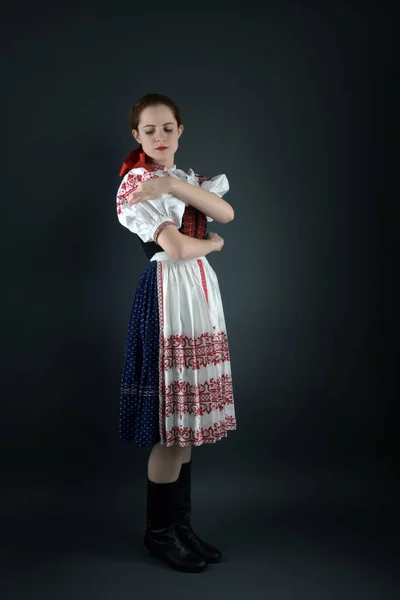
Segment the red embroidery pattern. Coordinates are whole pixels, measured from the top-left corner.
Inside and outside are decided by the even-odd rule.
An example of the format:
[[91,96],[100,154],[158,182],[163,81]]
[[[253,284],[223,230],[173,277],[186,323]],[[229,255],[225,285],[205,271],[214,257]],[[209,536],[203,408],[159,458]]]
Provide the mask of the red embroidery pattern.
[[174,445],[185,446],[193,445],[198,446],[204,443],[214,443],[227,436],[227,431],[236,429],[236,421],[234,417],[225,416],[225,422],[216,423],[212,426],[208,428],[203,428],[195,430],[191,428],[179,426],[174,427],[167,433],[166,442],[166,446],[170,446]]
[[183,234],[193,238],[196,237],[195,232],[196,234],[196,229],[195,208],[190,205],[185,208],[185,210],[182,219],[182,225],[181,230]]
[[[204,239],[205,235],[206,235],[207,221],[206,216],[201,213],[199,214],[203,216],[198,220],[198,233],[197,237],[201,238],[199,239]],[[205,181],[209,181],[212,179],[211,178],[195,174],[198,180],[200,187]]]
[[204,239],[205,233],[206,233],[207,221],[206,216],[201,212],[192,206],[190,205],[185,208],[184,214],[182,220],[182,226],[180,230],[183,234],[193,238]]
[[204,266],[200,258],[199,260],[198,258],[197,263],[198,263],[201,275],[202,283],[203,288],[207,303],[208,305],[208,296],[207,283],[204,268]]
[[132,173],[131,172],[127,174],[124,182],[121,185],[118,191],[117,198],[117,213],[121,215],[123,207],[126,204],[128,196],[137,188],[138,184],[141,180],[141,175]]
[[125,181],[121,185],[118,191],[116,204],[117,206],[117,213],[121,214],[124,206],[127,204],[127,200],[130,194],[136,190],[140,182],[149,180],[158,177],[154,172],[145,172],[142,174],[136,174],[131,172],[127,174]]
[[[206,235],[207,223],[206,215],[201,212],[193,207],[189,205],[186,210],[184,216],[183,221],[183,233],[188,236],[197,238],[198,239],[204,239],[205,235]],[[210,181],[211,178],[195,174],[200,186],[206,181]]]
[[160,225],[159,226],[156,230],[153,237],[154,241],[158,244],[158,238],[162,230],[169,225],[173,225],[176,226],[176,224],[172,221],[166,221]]
[[177,335],[172,336],[163,342],[164,358],[164,368],[166,371],[172,368],[179,368],[181,373],[183,368],[197,370],[210,364],[216,365],[222,362],[230,360],[228,341],[227,335],[224,331],[219,333],[208,333],[202,334],[196,338],[192,338],[187,336]]
[[199,239],[204,239],[204,238],[206,234],[207,222],[206,215],[202,213],[199,211],[197,211],[197,226],[196,237]]
[[233,404],[233,394],[232,379],[231,375],[222,374],[221,377],[215,380],[213,378],[203,383],[197,383],[193,384],[182,380],[173,382],[164,387],[164,391],[166,406],[166,417],[170,416],[177,413],[182,421],[183,415],[189,413],[195,416],[200,416],[205,414],[209,414],[213,411],[218,410],[223,411],[227,405]]

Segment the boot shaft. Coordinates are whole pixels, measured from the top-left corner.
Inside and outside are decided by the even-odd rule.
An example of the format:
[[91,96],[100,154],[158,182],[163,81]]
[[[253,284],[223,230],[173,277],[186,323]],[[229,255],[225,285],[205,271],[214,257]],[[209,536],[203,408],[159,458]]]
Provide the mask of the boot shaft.
[[148,525],[163,527],[176,522],[177,518],[177,511],[179,492],[179,481],[168,483],[156,483],[147,478],[147,494],[146,517],[146,521]]

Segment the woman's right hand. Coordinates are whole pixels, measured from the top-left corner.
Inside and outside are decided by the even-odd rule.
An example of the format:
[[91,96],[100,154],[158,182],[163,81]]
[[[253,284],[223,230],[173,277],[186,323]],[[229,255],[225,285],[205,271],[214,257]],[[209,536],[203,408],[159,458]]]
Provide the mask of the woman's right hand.
[[209,232],[206,237],[206,238],[211,240],[214,242],[215,246],[215,251],[220,251],[224,245],[224,241],[222,237],[220,237],[217,233],[213,232]]

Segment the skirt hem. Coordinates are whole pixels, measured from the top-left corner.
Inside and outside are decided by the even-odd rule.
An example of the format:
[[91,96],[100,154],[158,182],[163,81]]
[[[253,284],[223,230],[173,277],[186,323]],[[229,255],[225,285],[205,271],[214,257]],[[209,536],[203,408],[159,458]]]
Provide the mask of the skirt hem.
[[122,442],[126,443],[130,443],[138,447],[149,448],[154,446],[155,444],[160,443],[164,446],[169,447],[176,446],[181,447],[185,447],[192,446],[199,447],[205,444],[214,444],[227,438],[229,432],[236,431],[236,426],[235,428],[231,428],[223,434],[217,439],[204,439],[200,441],[176,442],[177,441],[164,443],[159,440],[152,443],[146,443],[144,444],[135,442],[135,439],[127,439],[119,438]]

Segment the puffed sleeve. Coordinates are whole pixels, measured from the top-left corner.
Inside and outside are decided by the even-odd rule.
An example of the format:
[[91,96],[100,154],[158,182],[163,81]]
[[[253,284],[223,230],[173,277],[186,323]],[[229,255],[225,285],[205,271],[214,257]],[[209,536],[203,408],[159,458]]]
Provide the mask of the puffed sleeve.
[[[229,183],[227,178],[225,174],[222,174],[211,177],[211,178],[199,175],[197,175],[197,179],[199,183],[200,187],[221,197],[229,191]],[[207,216],[207,221],[212,223],[213,219],[211,217]]]
[[185,203],[171,194],[166,194],[156,199],[139,203],[129,206],[127,202],[128,196],[135,190],[142,179],[145,169],[139,168],[130,171],[124,178],[119,188],[117,195],[117,214],[119,222],[125,227],[140,237],[143,242],[157,241],[160,233],[167,225],[174,224],[178,229],[181,227],[183,214],[185,210]]

